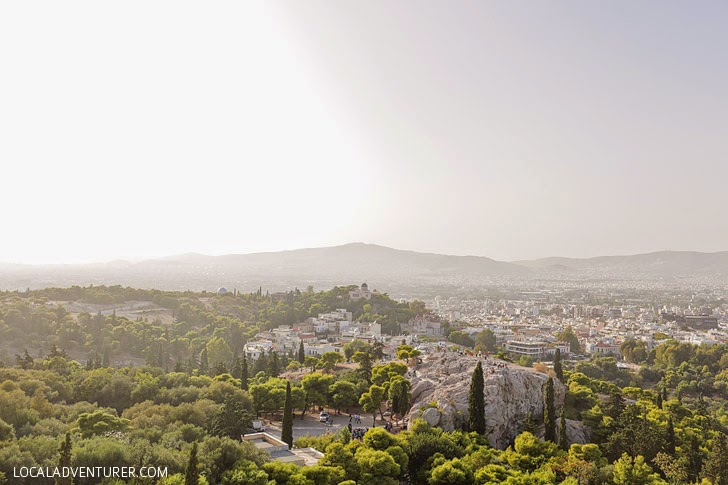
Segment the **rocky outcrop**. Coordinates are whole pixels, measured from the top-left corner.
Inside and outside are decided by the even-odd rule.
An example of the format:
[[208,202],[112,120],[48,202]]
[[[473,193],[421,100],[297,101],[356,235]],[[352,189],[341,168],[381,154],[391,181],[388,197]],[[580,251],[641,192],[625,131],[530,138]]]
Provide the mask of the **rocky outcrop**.
[[[479,358],[451,352],[435,352],[425,356],[422,364],[411,378],[412,386],[411,392],[413,404],[408,416],[410,424],[413,419],[421,417],[434,426],[438,426],[447,431],[464,428],[468,418],[468,398],[471,376]],[[531,369],[508,364],[504,367],[499,367],[500,361],[482,358],[485,381],[484,393],[487,436],[492,446],[504,449],[522,431],[524,422],[530,411],[537,420],[543,415],[544,387],[548,376]],[[567,436],[571,442],[585,442],[589,432],[581,423],[567,420]],[[563,405],[566,387],[554,378],[555,404],[558,413]]]
[[585,444],[590,442],[591,434],[591,429],[580,421],[566,419],[566,432],[569,443]]

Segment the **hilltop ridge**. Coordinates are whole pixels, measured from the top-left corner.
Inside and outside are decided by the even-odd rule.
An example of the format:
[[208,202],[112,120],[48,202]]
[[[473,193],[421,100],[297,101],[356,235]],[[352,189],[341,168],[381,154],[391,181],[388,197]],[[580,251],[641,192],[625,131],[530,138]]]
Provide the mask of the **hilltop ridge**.
[[210,290],[222,286],[249,291],[261,285],[278,290],[309,286],[330,287],[341,281],[377,281],[380,288],[386,291],[394,289],[404,292],[408,289],[431,286],[474,287],[510,281],[548,279],[634,279],[657,280],[664,278],[728,278],[728,251],[711,253],[688,251],[663,251],[636,255],[583,258],[554,257],[523,261],[505,262],[482,256],[447,255],[396,249],[374,244],[357,242],[338,246],[255,253],[212,256],[196,253],[189,253],[133,262],[118,260],[106,263],[50,265],[0,264],[0,289],[17,289],[96,284],[129,286],[170,290]]

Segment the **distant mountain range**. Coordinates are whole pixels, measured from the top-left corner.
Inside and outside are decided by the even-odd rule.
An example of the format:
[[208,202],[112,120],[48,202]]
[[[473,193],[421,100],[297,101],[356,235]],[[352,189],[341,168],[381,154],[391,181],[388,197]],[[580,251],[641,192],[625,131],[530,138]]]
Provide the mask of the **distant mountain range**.
[[649,275],[659,277],[722,276],[728,276],[728,251],[710,253],[690,251],[661,251],[649,253],[621,256],[604,256],[588,258],[573,258],[553,257],[527,261],[517,261],[513,264],[539,271],[564,272],[572,272],[595,275]]
[[404,289],[425,286],[478,286],[507,281],[535,279],[594,279],[727,278],[728,274],[728,252],[712,253],[669,251],[627,256],[610,256],[580,259],[554,257],[528,261],[504,262],[477,256],[457,256],[415,252],[362,243],[353,243],[340,246],[262,253],[215,256],[187,254],[137,262],[115,261],[107,263],[63,265],[34,265],[0,264],[0,288],[9,290],[53,286],[117,284],[139,287],[180,290],[215,289],[222,286],[247,291],[263,286],[275,291],[312,285],[318,288],[369,281],[375,287]]

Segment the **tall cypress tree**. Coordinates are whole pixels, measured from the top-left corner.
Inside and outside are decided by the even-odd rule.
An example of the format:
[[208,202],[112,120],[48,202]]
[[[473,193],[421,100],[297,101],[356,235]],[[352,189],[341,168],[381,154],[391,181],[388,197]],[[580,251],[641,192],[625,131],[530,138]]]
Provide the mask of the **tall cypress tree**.
[[557,348],[554,355],[553,366],[555,374],[557,378],[560,382],[563,382],[564,378],[563,372],[563,368],[561,360],[561,354],[560,349]]
[[545,384],[544,401],[544,418],[545,432],[544,439],[547,441],[556,442],[556,421],[554,397],[554,387],[553,380],[550,376]]
[[[687,463],[688,479],[692,482],[697,481],[702,470],[703,474],[713,479],[713,485],[728,485],[728,470],[725,466],[727,463],[724,456],[728,456],[728,449],[726,446],[726,436],[722,433],[713,444],[713,448],[714,458],[721,457],[716,460],[723,466],[724,473],[720,473],[713,476],[707,473],[704,467],[704,456],[697,437],[695,434],[691,435],[689,446],[687,446]],[[720,476],[724,477],[722,482],[717,479]],[[706,467],[709,463],[705,463]]]
[[675,446],[676,448],[675,435],[674,425],[673,423],[672,416],[669,416],[667,424],[665,443],[666,445],[666,451],[671,454],[675,455]]
[[240,367],[239,358],[239,353],[238,348],[236,345],[235,347],[230,367],[231,371],[231,375],[236,378],[239,378],[239,365]]
[[305,361],[305,355],[304,344],[302,340],[301,339],[298,351],[298,360],[301,365],[303,365]]
[[254,376],[261,372],[267,373],[269,370],[269,362],[268,355],[265,351],[261,351],[258,359],[254,363],[252,375]]
[[271,377],[278,377],[280,373],[280,366],[279,362],[278,353],[270,349],[270,356],[269,367],[268,372]]
[[282,422],[282,431],[281,440],[288,444],[289,449],[293,446],[293,417],[292,402],[290,381],[287,381],[286,386],[286,392],[285,399]]
[[241,362],[241,368],[240,372],[241,374],[241,388],[244,390],[248,390],[248,380],[249,374],[248,369],[247,358],[244,353]]
[[[60,448],[60,454],[58,462],[58,467],[63,475],[64,468],[71,466],[71,455],[72,445],[70,432],[66,432],[65,439]],[[57,477],[55,480],[55,485],[72,485],[74,479],[70,476],[68,477]]]
[[198,485],[199,478],[198,461],[197,453],[198,451],[198,447],[197,442],[194,442],[191,449],[189,458],[187,466],[185,470],[185,478],[184,485]]
[[241,365],[240,358],[236,357],[233,362],[234,362],[230,372],[233,377],[237,379],[240,379],[241,375]]
[[565,416],[564,407],[562,407],[560,415],[560,423],[558,435],[558,445],[563,451],[568,451],[569,445],[566,430],[566,421]]
[[468,430],[479,434],[484,435],[486,430],[484,394],[484,377],[481,363],[479,360],[472,375],[471,380],[468,402]]

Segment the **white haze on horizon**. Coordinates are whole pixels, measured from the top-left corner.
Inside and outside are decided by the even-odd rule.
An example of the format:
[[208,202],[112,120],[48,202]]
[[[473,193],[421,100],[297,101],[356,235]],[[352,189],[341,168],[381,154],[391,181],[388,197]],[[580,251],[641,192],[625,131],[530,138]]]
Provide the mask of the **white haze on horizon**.
[[635,2],[411,2],[142,2],[42,1],[0,3],[0,207],[0,262],[66,263],[159,257],[190,252],[217,255],[339,245],[355,241],[426,252],[479,255],[507,261],[552,256],[581,257],[669,250],[728,251],[727,193],[728,86],[728,7],[725,3]]

